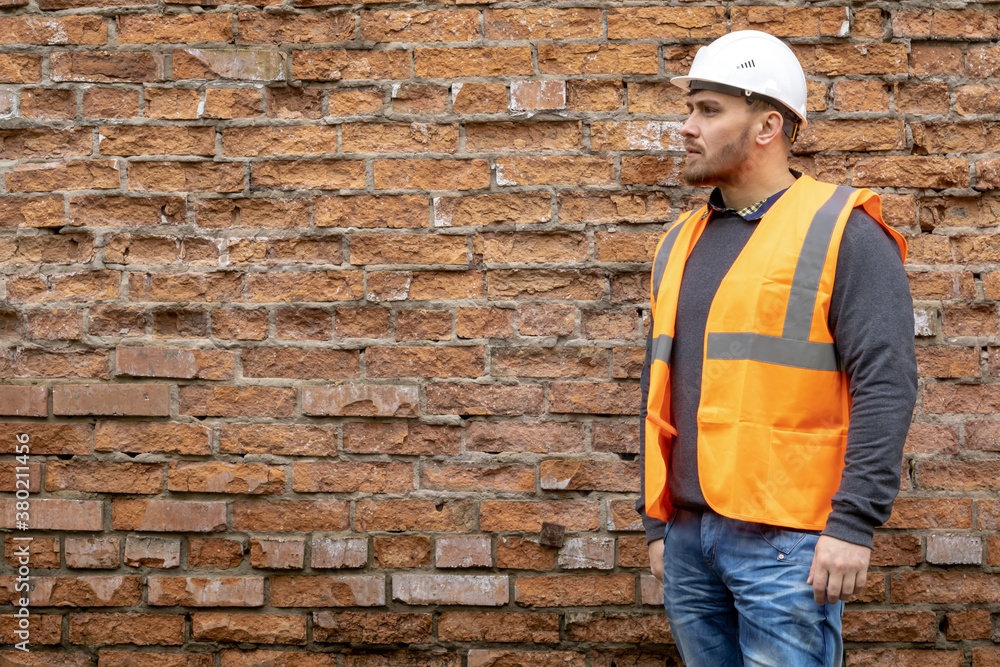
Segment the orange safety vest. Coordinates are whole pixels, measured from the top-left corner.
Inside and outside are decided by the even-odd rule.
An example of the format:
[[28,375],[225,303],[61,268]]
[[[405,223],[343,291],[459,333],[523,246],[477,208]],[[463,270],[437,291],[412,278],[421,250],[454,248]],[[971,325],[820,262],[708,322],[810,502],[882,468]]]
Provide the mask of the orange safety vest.
[[[823,529],[843,470],[851,399],[848,380],[827,323],[839,248],[846,222],[853,208],[861,205],[895,239],[905,263],[906,241],[882,221],[880,198],[873,191],[821,183],[804,174],[770,207],[726,275],[712,301],[706,326],[700,401],[697,417],[697,456],[700,486],[708,505],[719,514],[741,520],[812,530]],[[676,433],[670,414],[670,355],[680,286],[685,263],[707,223],[710,211],[707,206],[684,213],[658,243],[652,270],[651,307],[653,315],[652,360],[645,426],[645,510],[648,515],[668,521],[672,509],[667,481],[671,440]]]

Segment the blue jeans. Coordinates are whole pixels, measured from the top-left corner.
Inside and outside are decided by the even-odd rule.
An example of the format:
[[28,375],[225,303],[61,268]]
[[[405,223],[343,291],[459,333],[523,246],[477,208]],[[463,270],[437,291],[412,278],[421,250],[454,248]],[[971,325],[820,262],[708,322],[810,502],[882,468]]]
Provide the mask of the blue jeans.
[[844,603],[817,605],[811,585],[806,584],[819,531],[799,531],[731,519],[712,512],[699,512],[677,507],[664,532],[664,605],[675,641],[686,667],[840,667],[842,659],[841,619]]

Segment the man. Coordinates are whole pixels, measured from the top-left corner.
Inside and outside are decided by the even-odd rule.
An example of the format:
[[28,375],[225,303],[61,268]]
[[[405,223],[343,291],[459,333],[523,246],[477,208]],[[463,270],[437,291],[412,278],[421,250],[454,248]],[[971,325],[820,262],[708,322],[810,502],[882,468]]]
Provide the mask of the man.
[[664,605],[680,654],[688,667],[841,665],[843,599],[864,588],[874,528],[888,519],[898,489],[902,450],[917,392],[912,303],[903,266],[907,243],[883,222],[877,193],[819,182],[788,168],[788,152],[806,120],[806,83],[799,61],[783,42],[757,30],[726,34],[697,53],[688,76],[671,79],[688,93],[689,117],[680,130],[687,153],[682,177],[689,186],[715,186],[707,205],[680,215],[658,244],[652,272],[650,329],[642,378],[642,493],[636,505],[644,519],[652,572],[664,582]]

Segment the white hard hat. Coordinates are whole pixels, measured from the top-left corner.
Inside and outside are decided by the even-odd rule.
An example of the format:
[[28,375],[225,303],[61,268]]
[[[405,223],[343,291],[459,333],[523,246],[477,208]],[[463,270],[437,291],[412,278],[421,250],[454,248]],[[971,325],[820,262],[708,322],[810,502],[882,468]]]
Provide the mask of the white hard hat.
[[743,30],[724,35],[698,51],[687,76],[670,78],[672,83],[686,90],[708,89],[746,97],[749,103],[754,97],[763,98],[780,108],[784,107],[794,115],[794,119],[803,129],[806,125],[806,112],[807,90],[805,77],[801,65],[792,50],[782,41],[767,33],[751,30]]

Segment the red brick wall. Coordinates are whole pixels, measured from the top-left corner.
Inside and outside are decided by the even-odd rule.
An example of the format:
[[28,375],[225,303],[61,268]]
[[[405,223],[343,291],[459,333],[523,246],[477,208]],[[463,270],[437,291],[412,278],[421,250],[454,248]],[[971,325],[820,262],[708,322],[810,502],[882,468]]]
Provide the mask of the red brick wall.
[[[0,0],[0,409],[0,479],[6,552],[0,603],[13,596],[15,435],[30,436],[33,644],[53,665],[322,666],[659,665],[674,652],[635,513],[639,386],[652,250],[665,224],[705,193],[678,186],[678,129],[684,102],[667,78],[686,71],[696,48],[729,29],[756,28],[789,38],[809,74],[811,126],[797,145],[796,164],[822,179],[880,190],[889,222],[908,235],[922,386],[893,518],[876,536],[869,586],[844,614],[845,636],[853,665],[998,665],[990,627],[1000,592],[1000,458],[1000,350],[998,340],[1000,185],[1000,83],[1000,10],[822,6],[801,0],[790,7],[672,2],[640,7],[613,2],[492,8],[489,4],[338,5],[335,0],[260,0],[237,9],[207,1]],[[562,549],[538,544],[542,521],[566,527]],[[0,617],[2,642],[12,642],[13,618]],[[30,664],[9,650],[0,662]]]

